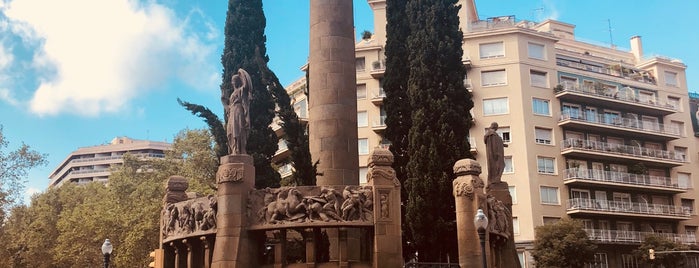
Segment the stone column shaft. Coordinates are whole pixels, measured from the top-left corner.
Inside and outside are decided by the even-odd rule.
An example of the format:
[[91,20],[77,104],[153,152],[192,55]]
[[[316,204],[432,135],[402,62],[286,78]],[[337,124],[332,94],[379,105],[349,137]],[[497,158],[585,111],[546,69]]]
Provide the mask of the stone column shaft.
[[357,120],[355,50],[353,12],[353,0],[310,0],[310,7],[309,96],[309,139],[311,156],[313,161],[319,160],[318,171],[324,175],[317,178],[317,185],[357,185],[359,181],[358,176]]

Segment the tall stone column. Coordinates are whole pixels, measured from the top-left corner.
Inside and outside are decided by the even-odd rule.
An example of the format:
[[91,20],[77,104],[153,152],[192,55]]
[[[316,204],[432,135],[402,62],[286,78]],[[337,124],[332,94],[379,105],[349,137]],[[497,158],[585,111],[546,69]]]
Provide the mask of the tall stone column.
[[218,188],[217,199],[218,210],[217,215],[217,229],[211,268],[254,267],[255,256],[253,250],[255,243],[248,233],[245,228],[248,220],[247,214],[248,192],[254,188],[255,172],[252,155],[228,155],[222,157],[216,176]]
[[319,160],[318,172],[323,174],[317,178],[317,185],[358,185],[358,169],[356,83],[355,54],[354,45],[353,0],[310,0],[310,7],[309,95],[309,134],[310,150],[313,161]]
[[480,208],[487,212],[486,207],[485,195],[483,190],[484,186],[484,182],[479,176],[481,173],[481,167],[479,163],[471,159],[461,159],[455,163],[453,169],[454,173],[457,177],[453,182],[453,192],[455,200],[458,246],[459,260],[460,267],[474,267],[482,263],[482,254],[479,237],[474,222],[474,217],[478,209]]

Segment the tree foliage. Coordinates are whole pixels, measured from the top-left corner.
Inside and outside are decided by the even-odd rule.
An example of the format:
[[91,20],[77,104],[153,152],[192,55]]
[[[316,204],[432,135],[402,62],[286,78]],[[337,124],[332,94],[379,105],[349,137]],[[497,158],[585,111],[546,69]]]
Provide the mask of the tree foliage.
[[651,260],[649,257],[649,249],[653,249],[655,252],[670,251],[682,251],[690,249],[687,245],[681,244],[660,236],[647,236],[641,244],[638,249],[633,251],[633,254],[644,263],[654,265],[656,266],[661,265],[664,267],[681,267],[685,264],[686,254],[681,252],[671,253],[655,253],[655,259]]
[[422,260],[431,261],[446,261],[447,256],[457,256],[457,250],[454,200],[452,196],[453,164],[459,159],[471,157],[467,140],[468,133],[471,123],[469,110],[473,107],[470,93],[466,89],[463,83],[466,72],[461,60],[462,54],[462,33],[458,28],[459,22],[457,0],[432,0],[430,1],[408,1],[406,5],[406,16],[408,20],[410,32],[407,38],[409,76],[408,74],[407,94],[410,106],[411,127],[408,132],[408,153],[406,189],[408,196],[406,214],[410,233]]
[[207,124],[212,135],[213,135],[215,143],[215,150],[217,158],[221,157],[228,154],[228,143],[226,131],[224,127],[223,123],[219,117],[209,109],[201,105],[189,103],[178,98],[177,100],[179,104],[196,116],[201,117]]
[[33,197],[30,206],[21,206],[14,208],[9,218],[0,229],[0,267],[100,267],[102,262],[100,247],[105,238],[109,238],[114,245],[111,267],[147,267],[149,252],[158,247],[159,223],[165,180],[172,175],[181,175],[190,179],[190,190],[204,194],[214,193],[210,186],[214,181],[217,163],[213,145],[213,137],[205,130],[183,130],[175,137],[172,151],[167,153],[165,159],[144,159],[129,155],[124,155],[124,164],[114,169],[107,185],[96,182],[84,185],[68,183],[58,188],[51,188]]
[[537,267],[564,267],[581,268],[585,266],[586,262],[593,259],[596,248],[594,242],[590,240],[580,221],[575,220],[568,218],[564,218],[556,223],[535,227],[535,236],[534,247],[531,253],[536,263]]
[[44,165],[47,163],[45,159],[46,155],[38,152],[32,149],[27,145],[23,143],[20,147],[12,151],[8,151],[9,142],[3,133],[3,128],[0,124],[0,223],[5,217],[5,212],[14,205],[16,205],[22,196],[24,188],[24,183],[28,174],[29,170],[35,167]]

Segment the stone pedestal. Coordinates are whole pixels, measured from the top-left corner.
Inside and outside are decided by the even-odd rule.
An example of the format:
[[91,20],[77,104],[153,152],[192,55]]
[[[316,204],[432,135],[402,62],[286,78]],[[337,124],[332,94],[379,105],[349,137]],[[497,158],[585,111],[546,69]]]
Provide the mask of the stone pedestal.
[[[519,261],[514,240],[514,234],[512,226],[512,198],[509,190],[509,186],[507,182],[501,181],[499,182],[488,185],[486,192],[488,198],[494,198],[502,203],[508,212],[506,221],[509,223],[507,230],[507,234],[509,239],[502,241],[502,238],[498,241],[491,241],[490,245],[492,253],[492,258],[488,261],[491,263],[491,267],[510,267],[517,268],[521,267]],[[492,208],[489,208],[489,212],[492,212]]]
[[463,159],[456,162],[453,169],[454,173],[457,177],[453,182],[453,193],[455,200],[458,244],[459,259],[459,263],[462,268],[469,267],[480,267],[482,262],[482,254],[479,237],[474,222],[474,217],[478,209],[480,208],[486,211],[485,195],[483,190],[484,186],[483,180],[478,176],[481,172],[481,165],[474,160],[470,159]]
[[401,217],[401,199],[400,184],[396,176],[395,171],[391,166],[394,160],[391,152],[385,149],[376,148],[372,153],[369,160],[369,170],[367,176],[367,184],[373,186],[374,218],[375,220],[373,261],[374,267],[402,267],[403,263],[402,248]]
[[357,127],[356,77],[354,39],[353,6],[353,0],[310,0],[310,42],[309,65],[309,139],[310,151],[313,161],[319,160],[317,171],[323,175],[317,178],[317,185],[358,185]]
[[254,267],[255,254],[253,250],[255,242],[248,234],[245,228],[247,221],[247,201],[249,191],[254,188],[255,172],[252,155],[228,155],[221,158],[220,165],[216,177],[218,188],[217,232],[212,261],[212,267]]

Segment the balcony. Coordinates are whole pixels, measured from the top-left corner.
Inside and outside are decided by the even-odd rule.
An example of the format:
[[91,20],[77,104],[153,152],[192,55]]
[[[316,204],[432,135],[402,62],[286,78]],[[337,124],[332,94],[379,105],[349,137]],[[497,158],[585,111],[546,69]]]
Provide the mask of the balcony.
[[688,162],[685,155],[677,154],[674,152],[662,150],[643,148],[639,146],[631,146],[618,144],[606,143],[597,141],[577,139],[568,139],[562,141],[561,154],[567,156],[592,157],[601,160],[612,160],[616,161],[623,159],[643,162],[649,164],[667,167],[674,167],[682,165]]
[[462,81],[464,81],[464,85],[467,90],[467,91],[472,93],[473,91],[473,87],[472,82],[470,78],[467,78]]
[[470,152],[474,155],[475,155],[479,152],[477,152],[477,147],[476,142],[474,137],[468,137],[468,141],[470,146]]
[[592,215],[601,215],[608,216],[612,215],[629,217],[652,218],[661,218],[668,219],[685,220],[690,218],[691,214],[689,210],[679,206],[630,202],[621,201],[601,200],[581,198],[574,198],[567,200],[567,214],[571,215],[575,214]]
[[280,174],[281,178],[285,178],[291,176],[293,172],[293,168],[291,164],[287,163],[279,167],[277,171]]
[[675,242],[688,245],[696,245],[697,243],[695,235],[691,234],[661,233],[618,230],[592,229],[585,229],[590,239],[598,243],[621,244],[640,244],[649,236],[658,236],[663,237]]
[[373,122],[372,126],[372,130],[377,133],[383,133],[381,132],[385,131],[386,127],[385,121],[386,117],[384,114],[383,116],[379,116],[379,118]]
[[615,90],[605,89],[597,90],[591,87],[581,87],[576,83],[564,81],[556,91],[556,97],[562,100],[578,103],[585,103],[597,105],[602,104],[614,107],[619,107],[617,109],[637,112],[643,114],[662,116],[678,112],[678,108],[671,104],[666,103],[662,103],[654,97],[650,98],[639,98],[633,89],[629,87],[622,88],[622,90]]
[[288,148],[287,142],[284,140],[280,139],[278,143],[278,149],[273,156],[272,161],[273,162],[278,162],[286,158],[290,155],[290,151]]
[[675,178],[635,174],[600,170],[577,168],[565,169],[565,173],[564,184],[570,185],[599,186],[621,188],[625,189],[634,188],[645,191],[651,191],[669,193],[679,193],[686,192],[688,186],[681,186]]
[[632,68],[623,67],[624,71],[619,70],[619,65],[608,65],[600,63],[596,64],[585,63],[581,61],[558,58],[557,57],[556,62],[558,66],[568,67],[575,69],[622,78],[628,80],[639,82],[647,84],[656,85],[656,80],[648,71]]
[[379,88],[372,93],[371,102],[376,105],[380,105],[383,103],[383,99],[387,96],[386,95],[384,91],[383,88]]
[[601,114],[588,115],[581,112],[562,112],[558,125],[562,127],[566,127],[570,129],[575,129],[596,132],[603,132],[620,136],[627,136],[631,134],[634,138],[665,141],[681,138],[680,129],[676,127],[655,122],[644,121],[630,118],[612,117],[607,115]]
[[385,63],[378,61],[374,61],[372,64],[372,70],[370,71],[370,75],[374,78],[380,78],[384,76],[385,70]]

